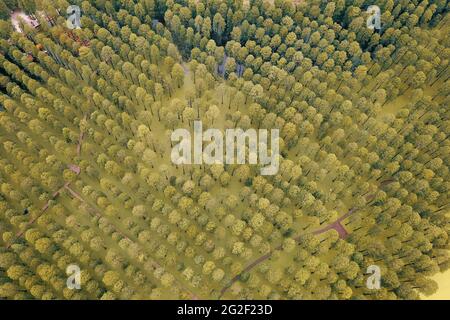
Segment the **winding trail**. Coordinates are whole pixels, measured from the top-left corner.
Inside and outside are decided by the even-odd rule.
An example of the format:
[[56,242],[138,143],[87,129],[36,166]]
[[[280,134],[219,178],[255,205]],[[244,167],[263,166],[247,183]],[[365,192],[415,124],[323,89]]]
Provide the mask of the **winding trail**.
[[[318,235],[324,233],[333,229],[338,232],[340,239],[345,239],[349,234],[342,224],[342,221],[350,216],[359,209],[356,207],[352,207],[347,213],[340,217],[334,222],[322,228],[313,231],[298,235],[294,239],[297,243],[300,242],[302,236],[309,234]],[[266,260],[270,258],[275,251],[282,249],[282,245],[279,245],[268,253],[261,256],[252,262],[243,269],[240,273],[235,276],[223,287],[221,291],[218,299],[220,300],[224,294],[235,282],[239,280],[243,273],[248,272],[256,266]],[[393,179],[388,179],[381,182],[378,187],[378,189],[382,187],[397,181]],[[375,198],[375,194],[371,194],[366,197],[366,201],[371,202]]]
[[[50,206],[51,201],[55,200],[64,190],[71,190],[69,187],[72,182],[66,182],[63,186],[53,193],[51,197],[42,208],[38,215],[27,222],[24,229],[15,234],[14,238],[10,240],[5,249],[9,249],[13,243],[14,243],[20,238],[21,238],[28,228],[31,225],[41,216],[43,215]],[[77,151],[77,156],[80,156],[84,134],[84,130],[80,130],[79,138],[77,144],[76,153]],[[77,175],[81,174],[81,170],[80,166],[73,164],[69,164],[67,167]],[[84,115],[83,120],[86,121],[87,119],[87,115]]]
[[[71,182],[66,182],[65,184],[53,193],[51,199],[47,201],[37,216],[28,221],[28,222],[23,230],[19,231],[15,236],[8,244],[5,248],[9,249],[13,243],[17,241],[40,216],[47,211],[50,206],[51,201],[55,200],[63,191],[67,191],[73,197],[77,199],[84,204],[97,216],[103,216],[97,209],[93,207],[78,193],[70,187]],[[319,235],[333,229],[339,234],[339,238],[345,239],[349,234],[342,225],[342,221],[354,213],[359,208],[353,207],[347,213],[340,217],[334,222],[324,227],[311,232],[301,234],[294,238],[296,242],[300,241],[302,236],[308,234]],[[239,280],[242,274],[249,271],[262,262],[270,258],[274,252],[281,249],[283,245],[279,245],[268,253],[261,256],[248,265],[238,274],[231,279],[222,289],[218,299],[220,299],[223,295],[235,282]],[[81,155],[82,144],[84,136],[84,131],[80,130],[79,139],[76,148],[77,157]],[[190,293],[192,300],[197,300],[200,298],[180,282],[181,281],[176,280],[183,289]],[[78,176],[81,172],[80,166],[73,164],[69,164],[68,168]],[[382,181],[379,185],[379,188],[389,184],[395,181],[397,181],[392,179]],[[114,229],[125,238],[130,241],[132,241],[128,236],[119,230],[113,225]],[[366,197],[366,201],[369,202],[373,200],[376,194],[371,194]],[[153,267],[161,267],[158,263],[153,260]],[[83,119],[85,122],[87,118],[86,114]],[[187,72],[186,68],[183,64],[183,69]]]
[[34,223],[50,206],[51,201],[55,200],[64,190],[70,183],[69,182],[65,183],[65,184],[52,194],[52,196],[46,203],[42,208],[38,215],[27,222],[25,226],[22,230],[17,233],[13,239],[9,241],[8,246],[7,244],[6,249],[9,249],[18,239],[22,237],[24,233],[28,230],[28,227]]
[[[28,221],[24,229],[17,233],[13,239],[11,239],[6,247],[8,249],[20,238],[37,219],[45,213],[50,206],[51,201],[55,200],[62,192],[67,191],[72,197],[77,199],[84,204],[85,204],[91,213],[100,218],[102,215],[100,211],[92,206],[77,192],[71,188],[71,182],[66,182],[63,186],[53,193],[51,199],[46,202],[37,216]],[[84,136],[84,131],[80,129],[80,133],[76,149],[76,151],[78,158],[81,154],[82,144]],[[191,300],[199,300],[199,297],[196,295],[178,280],[176,280],[179,286],[189,293],[191,297]],[[75,164],[70,164],[66,166],[78,176],[81,172],[81,167]],[[113,225],[111,224],[115,231],[128,240],[133,242],[128,236],[119,230]],[[162,266],[152,259],[152,264],[154,268],[159,268]],[[82,120],[87,120],[86,114]]]

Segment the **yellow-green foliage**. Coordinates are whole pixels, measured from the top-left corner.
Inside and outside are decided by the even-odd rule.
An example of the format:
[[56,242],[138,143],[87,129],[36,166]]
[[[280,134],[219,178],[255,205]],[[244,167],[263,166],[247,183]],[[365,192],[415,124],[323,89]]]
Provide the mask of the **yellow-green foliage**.
[[[0,299],[219,299],[415,299],[436,292],[437,284],[429,277],[450,267],[448,253],[450,172],[449,65],[448,8],[445,1],[380,1],[383,28],[379,33],[366,27],[368,1],[251,1],[243,6],[241,1],[72,1],[80,6],[82,29],[70,31],[55,9],[65,12],[64,1],[46,0],[23,10],[46,12],[55,23],[42,22],[39,29],[24,27],[24,34],[1,28],[0,48]],[[258,165],[173,165],[170,159],[172,129],[192,127],[194,120],[201,120],[205,128],[280,129],[280,171],[274,176],[261,176]],[[68,265],[78,265],[81,271],[81,290],[72,290],[66,286]],[[367,269],[371,264],[381,268],[381,289],[367,289]],[[10,1],[0,1],[0,19]]]

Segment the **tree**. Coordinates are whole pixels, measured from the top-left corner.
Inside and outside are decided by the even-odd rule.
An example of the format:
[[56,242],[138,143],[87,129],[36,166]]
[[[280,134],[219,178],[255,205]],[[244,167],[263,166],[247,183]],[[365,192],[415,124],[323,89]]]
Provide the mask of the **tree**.
[[27,271],[25,267],[18,265],[11,265],[7,270],[7,276],[14,280],[18,280],[27,275]]
[[184,82],[184,71],[181,65],[177,63],[172,67],[171,75],[172,77],[175,81],[179,89],[183,84]]
[[230,57],[226,59],[225,68],[225,74],[228,78],[230,75],[230,74],[236,71],[236,63],[234,58]]
[[1,268],[6,270],[8,269],[14,264],[15,260],[14,254],[9,252],[5,252],[0,254],[0,266]]

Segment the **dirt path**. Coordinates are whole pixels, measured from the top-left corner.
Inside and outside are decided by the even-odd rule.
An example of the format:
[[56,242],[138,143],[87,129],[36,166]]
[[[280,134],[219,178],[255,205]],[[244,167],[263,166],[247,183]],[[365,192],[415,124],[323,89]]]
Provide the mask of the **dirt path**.
[[[64,187],[73,197],[77,199],[84,204],[97,216],[102,216],[102,215],[99,210],[89,204],[79,193],[75,191],[68,185]],[[179,281],[177,281],[179,286],[191,294],[191,299],[194,300],[198,300],[199,298]],[[118,233],[131,242],[135,242],[133,240],[128,237],[128,236],[118,229],[112,224],[110,224],[114,229],[114,231]],[[161,268],[162,267],[158,263],[153,260],[152,261],[153,267],[157,268]]]
[[[51,199],[46,202],[37,216],[28,221],[24,229],[17,233],[14,238],[10,240],[10,241],[6,247],[8,249],[17,241],[40,216],[45,213],[50,206],[51,201],[55,200],[62,192],[67,191],[72,197],[77,199],[81,202],[86,205],[90,212],[97,216],[102,216],[101,212],[92,206],[77,192],[71,188],[71,182],[66,182],[63,186],[53,193]],[[81,155],[82,144],[84,136],[84,131],[80,129],[79,139],[76,148],[77,156]],[[177,280],[179,287],[190,293],[192,300],[197,300],[200,298],[192,292],[185,286],[181,282]],[[78,175],[81,173],[81,167],[75,164],[69,164],[67,167]],[[112,225],[115,231],[119,233],[123,237],[131,242],[133,242],[128,236],[119,230],[113,225]],[[159,268],[162,266],[153,260],[152,259],[153,268]],[[86,114],[83,119],[85,122],[87,118]]]
[[66,184],[53,193],[51,199],[47,201],[45,205],[42,208],[38,215],[27,222],[24,229],[18,232],[15,236],[8,244],[6,247],[8,249],[27,231],[29,226],[33,224],[49,207],[51,201],[55,200],[70,183],[68,181]]
[[[50,206],[50,202],[56,199],[64,190],[68,191],[71,196],[77,199],[84,204],[97,216],[103,216],[99,211],[84,200],[84,198],[70,187],[71,182],[66,182],[63,186],[53,193],[51,198],[43,207],[38,215],[29,221],[24,229],[16,234],[6,247],[7,249],[25,233],[29,226],[33,224]],[[324,227],[317,230],[300,235],[294,238],[295,241],[299,242],[302,236],[306,234],[310,234],[319,235],[333,229],[337,231],[341,239],[345,239],[348,235],[348,233],[342,225],[341,222],[354,213],[358,209],[354,207],[334,222]],[[232,278],[226,286],[221,291],[219,298],[220,299],[229,287],[237,281],[238,281],[242,274],[249,271],[262,262],[270,258],[274,251],[280,250],[283,246],[279,245],[275,249],[268,253],[259,257],[242,270],[239,274]],[[79,140],[76,147],[77,156],[81,155],[82,144],[84,135],[84,131],[80,130]],[[78,165],[70,164],[67,167],[78,175],[81,173],[81,169]],[[200,299],[180,282],[177,281],[182,288],[191,294],[191,299],[194,300]],[[380,182],[379,188],[395,181],[391,179]],[[132,241],[128,236],[116,228],[114,227],[115,231],[122,235],[126,240]],[[370,202],[375,197],[375,193],[370,195],[366,196],[366,201]],[[155,267],[161,267],[157,262],[153,262]],[[86,114],[83,119],[85,122],[87,118]]]
[[[309,232],[299,235],[293,239],[297,242],[301,241],[301,237],[308,234],[319,235],[333,229],[337,231],[340,239],[345,239],[349,234],[342,225],[342,221],[350,216],[359,209],[353,206],[347,213],[340,217],[334,222],[322,228]],[[222,289],[218,299],[220,300],[223,295],[235,282],[239,280],[242,274],[249,271],[259,264],[266,260],[270,258],[275,251],[282,249],[282,245],[278,245],[277,247],[268,253],[258,258],[251,263],[246,267],[238,274],[229,281],[226,286]],[[379,185],[379,189],[380,188],[396,181],[397,180],[390,179],[382,181]],[[375,194],[371,194],[366,197],[366,201],[369,202],[375,198]]]
[[[38,218],[44,214],[49,207],[51,201],[56,199],[64,190],[72,190],[68,187],[70,186],[70,182],[66,182],[65,184],[52,194],[52,197],[46,203],[42,208],[38,215],[30,220],[25,226],[25,228],[17,233],[13,239],[11,239],[6,247],[8,250],[12,244],[18,240],[27,231],[28,227],[34,223]],[[84,130],[80,130],[79,139],[77,145],[77,155],[80,156],[84,134]],[[78,175],[81,173],[81,168],[77,165],[73,164],[69,164],[67,167]],[[83,119],[85,122],[87,118],[86,114]]]

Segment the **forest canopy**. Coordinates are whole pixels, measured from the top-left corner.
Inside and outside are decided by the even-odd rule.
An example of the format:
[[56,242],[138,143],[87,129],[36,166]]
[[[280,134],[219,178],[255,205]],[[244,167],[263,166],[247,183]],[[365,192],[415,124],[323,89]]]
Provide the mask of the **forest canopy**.
[[[449,2],[445,0],[284,0],[92,0],[0,0],[0,299],[416,299],[436,293],[439,285],[431,277],[450,268],[449,244],[450,138]],[[261,163],[174,164],[171,160],[171,133],[180,128],[192,130],[195,121],[201,121],[205,129],[278,129],[279,169],[274,175],[261,175]],[[370,4],[380,7],[381,29],[367,27]],[[80,7],[80,28],[68,28],[69,4]],[[80,270],[80,288],[68,287],[69,270]],[[367,286],[372,270],[380,270],[379,287]]]

